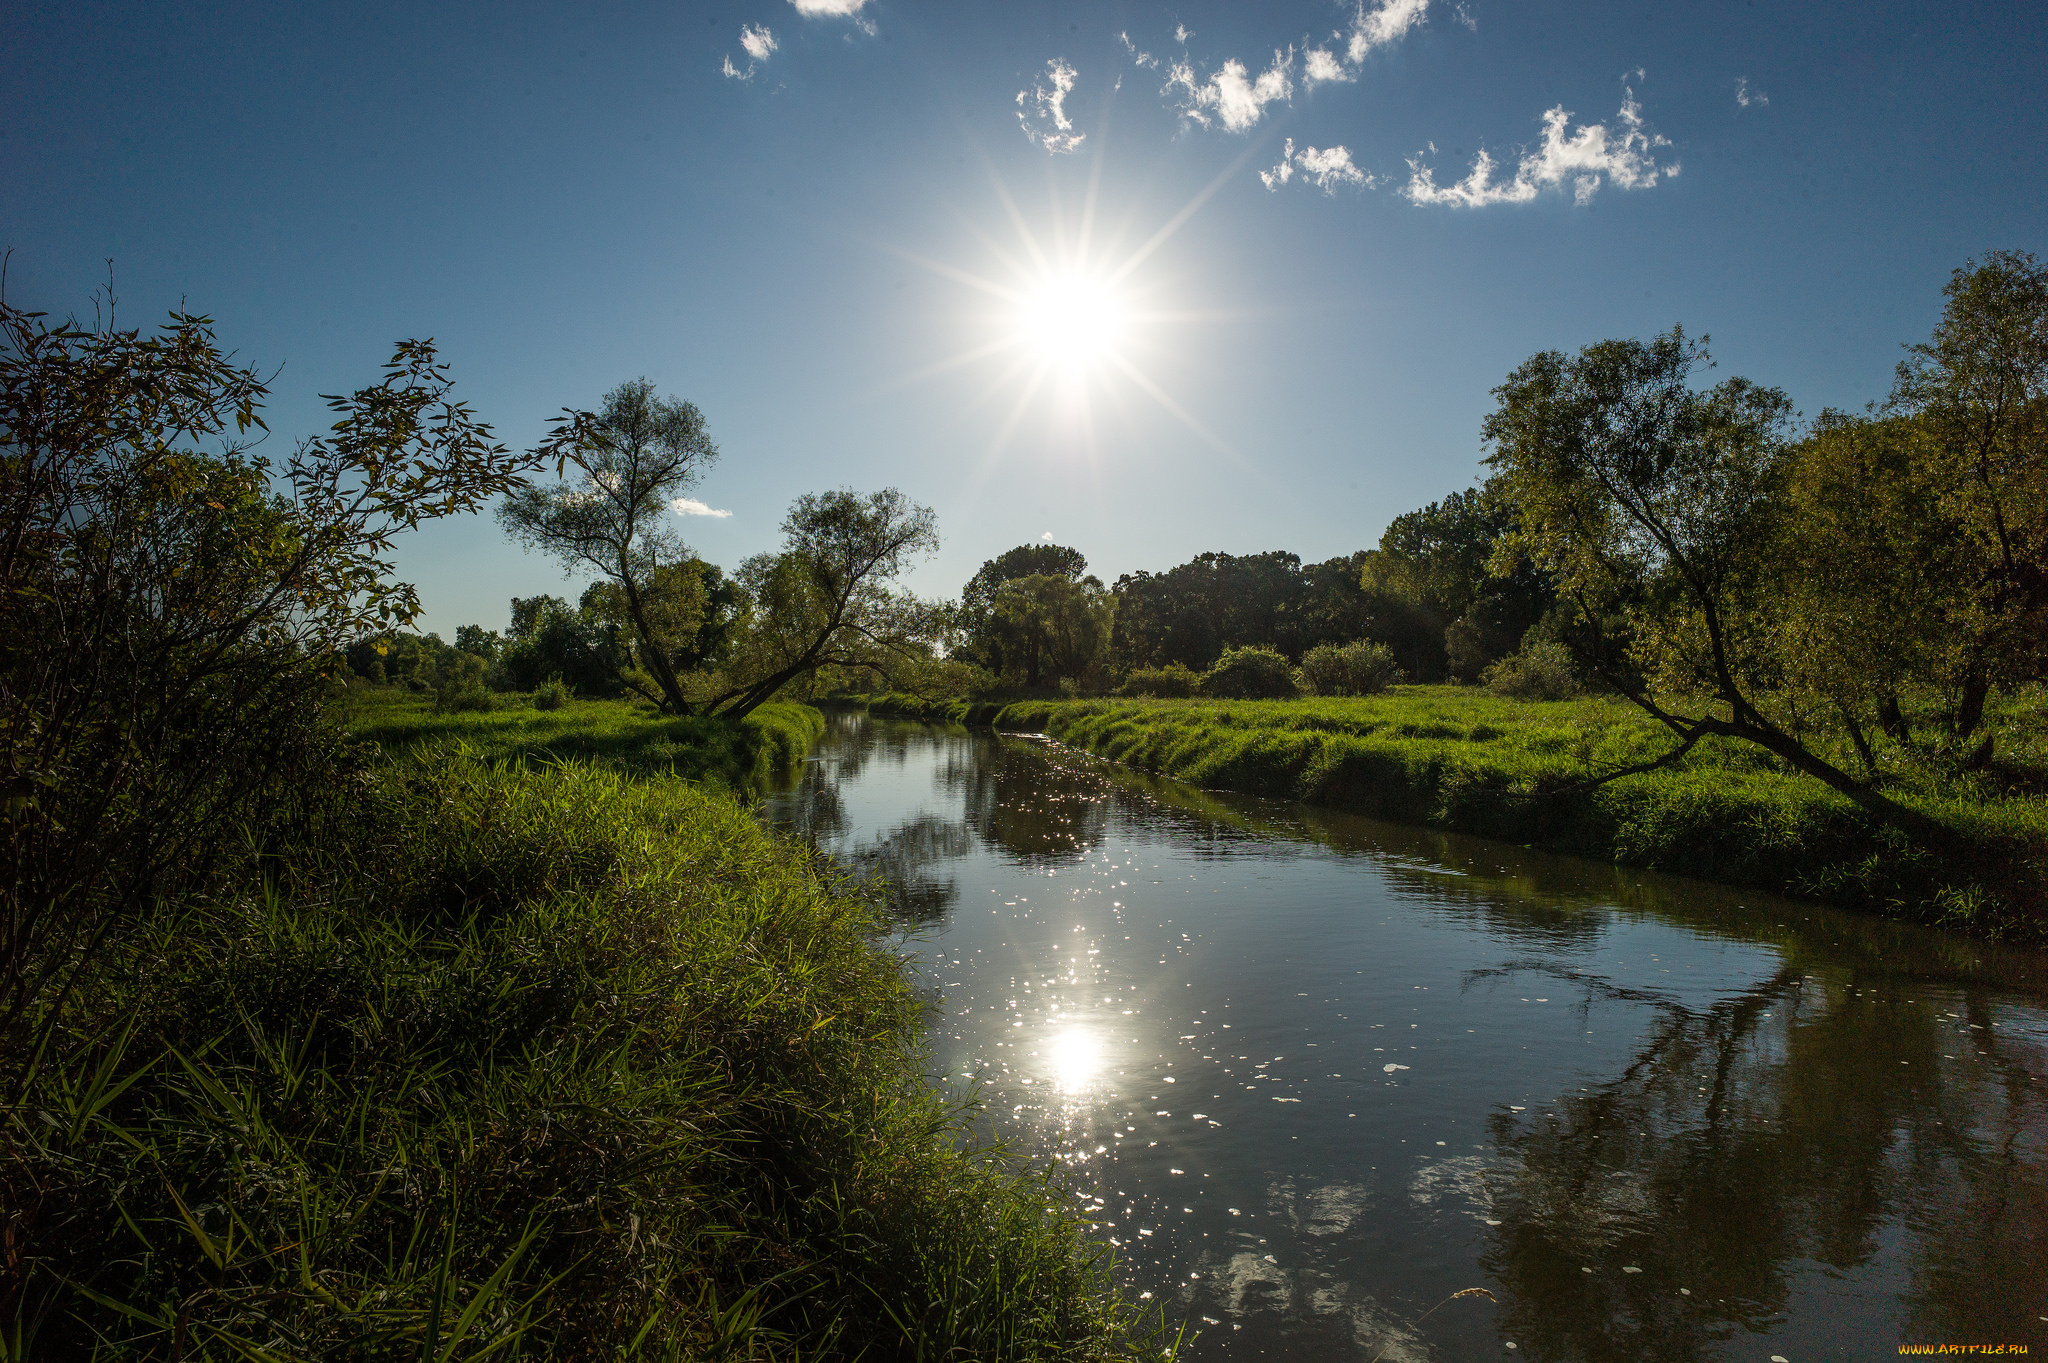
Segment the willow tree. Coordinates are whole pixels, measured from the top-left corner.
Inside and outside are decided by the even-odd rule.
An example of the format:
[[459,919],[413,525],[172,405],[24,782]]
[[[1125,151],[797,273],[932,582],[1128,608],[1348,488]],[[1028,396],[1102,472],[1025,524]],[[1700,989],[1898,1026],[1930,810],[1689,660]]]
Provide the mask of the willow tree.
[[681,495],[719,455],[698,409],[687,401],[657,397],[652,382],[639,378],[607,392],[597,413],[567,409],[534,456],[555,461],[558,477],[573,464],[581,476],[549,486],[526,486],[510,494],[499,507],[499,521],[519,543],[557,556],[567,571],[595,569],[617,588],[622,611],[639,643],[635,655],[658,691],[661,707],[675,714],[692,710],[675,668],[676,637],[691,631],[670,616],[687,612],[689,593],[672,591],[674,574],[663,571],[689,556],[671,520]]
[[1610,340],[1587,346],[1574,358],[1553,350],[1533,356],[1494,391],[1499,404],[1483,426],[1503,493],[1515,507],[1518,523],[1505,548],[1530,555],[1579,609],[1575,653],[1605,681],[1668,729],[1677,743],[1649,766],[1675,763],[1706,737],[1752,742],[1841,792],[1882,820],[1927,836],[1932,822],[1844,771],[1806,742],[1784,708],[1787,644],[1778,554],[1789,454],[1790,401],[1783,392],[1734,377],[1704,391],[1692,387],[1692,375],[1711,364],[1704,344],[1675,329],[1650,341]]

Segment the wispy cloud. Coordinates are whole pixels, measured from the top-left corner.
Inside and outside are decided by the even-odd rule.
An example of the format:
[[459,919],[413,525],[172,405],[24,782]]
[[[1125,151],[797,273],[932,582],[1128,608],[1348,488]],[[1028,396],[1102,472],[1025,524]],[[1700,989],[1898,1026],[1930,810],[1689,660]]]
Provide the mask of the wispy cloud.
[[1769,106],[1769,97],[1765,92],[1751,87],[1747,77],[1741,77],[1736,81],[1735,98],[1739,107],[1746,108],[1756,105]]
[[1244,131],[1258,122],[1268,104],[1289,99],[1293,91],[1294,48],[1276,50],[1271,65],[1254,79],[1241,61],[1229,58],[1208,80],[1199,79],[1191,61],[1183,60],[1170,66],[1164,93],[1178,96],[1183,117],[1206,128],[1218,122],[1228,131]]
[[761,63],[765,62],[777,49],[778,45],[770,30],[763,26],[743,25],[740,36],[741,45],[748,59],[744,67],[736,66],[729,55],[723,59],[722,73],[727,77],[744,81],[752,79]]
[[1476,31],[1478,24],[1477,17],[1470,10],[1464,0],[1460,0],[1454,7],[1454,19],[1469,31]]
[[1360,0],[1346,38],[1346,56],[1351,63],[1357,64],[1373,49],[1392,45],[1424,20],[1430,0],[1381,0],[1370,9]]
[[1348,148],[1342,145],[1321,149],[1306,146],[1298,152],[1290,137],[1285,143],[1282,159],[1272,170],[1260,172],[1260,178],[1269,190],[1276,190],[1299,175],[1305,183],[1313,184],[1327,194],[1333,194],[1340,184],[1368,188],[1376,182],[1374,177],[1355,166]]
[[1126,32],[1121,32],[1117,35],[1136,66],[1149,69],[1157,66],[1157,60],[1153,55],[1138,48]]
[[1625,189],[1645,189],[1679,174],[1679,163],[1657,164],[1656,150],[1671,145],[1667,138],[1648,132],[1632,90],[1628,87],[1614,126],[1597,123],[1570,128],[1571,114],[1560,105],[1544,113],[1541,147],[1521,158],[1510,178],[1495,179],[1497,164],[1488,152],[1480,150],[1466,178],[1451,185],[1437,186],[1433,171],[1417,158],[1408,160],[1411,175],[1402,193],[1417,205],[1440,204],[1470,208],[1531,201],[1544,191],[1570,185],[1575,203],[1589,203],[1604,182]]
[[1086,133],[1078,133],[1064,107],[1065,100],[1076,84],[1077,72],[1060,57],[1048,61],[1046,76],[1031,89],[1018,92],[1016,99],[1019,121],[1027,138],[1051,153],[1072,153],[1085,141]]
[[707,516],[717,518],[729,518],[733,513],[729,510],[715,509],[701,501],[689,498],[676,498],[671,503],[674,512],[681,516]]

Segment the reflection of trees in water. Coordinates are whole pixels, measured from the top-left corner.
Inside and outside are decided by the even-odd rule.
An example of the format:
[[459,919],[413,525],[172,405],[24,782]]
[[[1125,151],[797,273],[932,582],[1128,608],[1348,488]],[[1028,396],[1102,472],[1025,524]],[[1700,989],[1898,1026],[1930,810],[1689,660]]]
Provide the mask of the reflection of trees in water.
[[907,925],[931,923],[944,915],[960,897],[956,879],[935,875],[932,869],[939,862],[968,855],[973,843],[965,824],[926,814],[910,821],[874,843],[858,846],[840,860],[844,867],[877,887],[888,904],[892,918]]
[[1048,742],[987,737],[952,749],[941,762],[936,776],[941,787],[961,797],[966,823],[980,839],[1025,864],[1072,860],[1102,841],[1108,829],[1110,785],[1102,766]]
[[1903,1295],[1907,1339],[2018,1338],[2048,1307],[2048,1106],[2027,1069],[2040,1070],[2048,1055],[1994,1032],[1986,1000],[1916,983],[1912,1000],[1894,995],[1896,981],[1811,973],[1794,962],[1747,992],[1699,1012],[1577,972],[1545,970],[1588,996],[1653,1004],[1660,1015],[1632,1063],[1616,1078],[1562,1098],[1552,1111],[1494,1118],[1499,1162],[1489,1177],[1493,1215],[1502,1222],[1482,1263],[1506,1289],[1502,1329],[1534,1358],[1694,1359],[1739,1330],[1768,1328],[1787,1307],[1792,1272],[1807,1260],[1841,1271],[1866,1264],[1902,1235],[1909,1243],[1910,1286]]

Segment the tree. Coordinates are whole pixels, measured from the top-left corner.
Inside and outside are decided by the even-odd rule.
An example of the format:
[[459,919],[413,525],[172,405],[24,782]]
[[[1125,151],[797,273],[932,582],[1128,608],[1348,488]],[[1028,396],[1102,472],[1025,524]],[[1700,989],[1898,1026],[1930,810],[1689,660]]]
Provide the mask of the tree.
[[681,540],[667,519],[680,495],[718,455],[698,409],[688,402],[658,397],[651,382],[639,378],[606,393],[600,413],[566,409],[550,436],[533,453],[537,460],[554,459],[558,475],[572,462],[582,475],[575,483],[523,487],[506,498],[499,508],[500,524],[524,546],[556,555],[568,570],[594,568],[619,588],[623,611],[639,644],[638,658],[653,682],[663,708],[678,714],[692,710],[675,670],[673,629],[666,636],[660,610],[650,598],[649,583],[662,568],[685,556]]
[[954,651],[959,658],[979,665],[1000,676],[1010,661],[1005,655],[1003,634],[995,607],[996,595],[1007,582],[1038,575],[1057,577],[1071,582],[1078,581],[1087,569],[1086,557],[1074,548],[1045,543],[1020,545],[984,563],[963,589],[956,626],[963,639]]
[[412,587],[389,579],[392,538],[422,521],[475,508],[513,486],[532,463],[505,450],[461,402],[430,341],[402,341],[377,384],[326,400],[337,418],[327,433],[301,442],[279,468],[249,452],[267,386],[216,346],[209,318],[177,311],[154,336],[104,323],[51,325],[0,301],[0,836],[0,1030],[60,998],[73,969],[128,917],[219,874],[248,835],[316,800],[336,767],[334,731],[320,722],[321,705],[351,639],[410,621],[419,607]]
[[1022,667],[1026,687],[1037,688],[1045,681],[1080,680],[1096,668],[1106,651],[1112,627],[1115,603],[1097,578],[1089,577],[1077,582],[1061,575],[1035,574],[1007,581],[997,592],[992,605],[1004,654],[1013,668]]
[[1969,619],[1952,728],[1959,738],[1975,732],[1993,686],[2024,683],[2048,675],[2048,268],[2028,253],[1999,250],[1952,273],[1942,320],[1928,343],[1914,346],[1899,371],[1889,408],[1917,419],[1929,438],[1924,447],[1931,491],[1965,551]]
[[799,497],[781,525],[785,546],[780,554],[755,556],[742,565],[738,578],[752,606],[733,649],[733,684],[706,708],[737,719],[769,700],[787,684],[825,668],[866,669],[888,676],[897,662],[924,656],[923,642],[944,629],[940,611],[892,588],[891,583],[916,559],[937,549],[939,540],[934,514],[892,488],[864,496],[847,489]]
[[[1574,358],[1552,350],[1530,358],[1494,391],[1499,403],[1482,428],[1519,524],[1505,548],[1527,553],[1577,606],[1576,653],[1606,682],[1664,725],[1679,742],[1650,766],[1676,761],[1704,738],[1717,735],[1753,742],[1847,795],[1875,816],[1924,835],[1934,832],[1932,822],[1858,781],[1807,746],[1773,710],[1784,674],[1782,621],[1772,594],[1790,403],[1783,393],[1734,377],[1703,393],[1690,387],[1691,374],[1710,362],[1703,344],[1675,329],[1648,342],[1615,339],[1587,346]],[[1618,618],[1627,626],[1618,636],[1603,623]]]

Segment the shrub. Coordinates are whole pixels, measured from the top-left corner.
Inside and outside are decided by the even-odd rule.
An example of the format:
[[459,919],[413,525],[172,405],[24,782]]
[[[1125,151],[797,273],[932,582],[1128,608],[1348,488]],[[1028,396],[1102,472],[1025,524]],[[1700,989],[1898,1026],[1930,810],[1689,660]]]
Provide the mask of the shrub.
[[558,677],[550,677],[542,682],[536,689],[533,696],[533,705],[536,710],[550,711],[559,709],[570,700],[572,694],[569,687]]
[[1202,681],[1202,690],[1207,695],[1230,699],[1288,699],[1300,693],[1291,665],[1283,655],[1269,648],[1228,648]]
[[1150,669],[1135,669],[1129,673],[1119,690],[1119,694],[1134,697],[1161,698],[1188,698],[1196,695],[1201,679],[1200,675],[1180,664],[1174,663],[1162,668]]
[[1546,642],[1534,644],[1491,665],[1484,674],[1485,685],[1496,694],[1527,700],[1562,700],[1578,695],[1581,689],[1569,653],[1561,643]]
[[1360,696],[1377,694],[1403,679],[1392,650],[1384,644],[1368,639],[1343,645],[1324,643],[1310,649],[1304,657],[1301,670],[1303,681],[1318,696]]
[[462,678],[448,681],[435,689],[435,709],[437,713],[486,712],[495,708],[495,698],[480,683],[472,679]]

